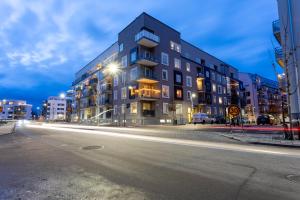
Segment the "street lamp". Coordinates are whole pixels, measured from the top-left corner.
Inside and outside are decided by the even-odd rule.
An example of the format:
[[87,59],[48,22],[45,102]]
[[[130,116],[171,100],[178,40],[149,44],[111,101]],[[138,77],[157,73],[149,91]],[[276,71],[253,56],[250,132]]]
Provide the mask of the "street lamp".
[[196,94],[194,93],[192,93],[190,98],[191,102],[191,119],[193,116],[193,107],[194,109],[193,99],[196,98]]
[[58,96],[62,99],[66,98],[65,97],[65,94],[63,93],[62,93]]
[[106,70],[106,72],[112,75],[115,75],[119,73],[120,71],[119,65],[116,63],[109,63],[111,64],[107,65]]

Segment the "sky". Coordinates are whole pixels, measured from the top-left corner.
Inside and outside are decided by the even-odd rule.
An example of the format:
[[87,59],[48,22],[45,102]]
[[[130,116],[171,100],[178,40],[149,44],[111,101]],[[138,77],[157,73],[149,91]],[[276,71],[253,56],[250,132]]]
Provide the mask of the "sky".
[[107,1],[99,0],[0,0],[0,99],[23,99],[36,106],[49,96],[56,96],[60,93],[69,89],[77,71],[117,40],[118,33],[140,14],[146,12],[180,32],[182,38],[224,61],[234,66],[243,72],[256,73],[272,79],[276,78],[272,63],[274,59],[273,46],[277,45],[272,34],[272,22],[278,18],[276,0],[261,0],[257,1],[249,0],[146,0],[113,0]]

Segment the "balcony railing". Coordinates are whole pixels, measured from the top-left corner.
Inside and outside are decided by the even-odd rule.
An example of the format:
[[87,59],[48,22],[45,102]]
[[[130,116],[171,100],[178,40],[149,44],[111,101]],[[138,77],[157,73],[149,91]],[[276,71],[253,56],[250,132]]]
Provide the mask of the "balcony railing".
[[278,20],[274,21],[273,21],[272,25],[273,31],[273,33],[278,42],[281,44],[280,28],[280,21]]
[[275,53],[275,57],[278,64],[282,67],[284,67],[284,65],[283,52],[281,47],[278,47],[274,49]]
[[143,39],[149,40],[155,43],[156,44],[155,46],[159,43],[160,39],[159,36],[158,36],[154,34],[149,32],[150,31],[143,30],[142,31],[135,35],[135,41],[138,42],[142,40]]
[[145,99],[159,99],[160,97],[160,92],[158,90],[145,88],[141,88],[140,90],[139,88],[138,95],[139,97]]
[[158,65],[158,60],[151,54],[143,53],[145,54],[140,54],[137,59],[136,63],[146,66],[154,66]]

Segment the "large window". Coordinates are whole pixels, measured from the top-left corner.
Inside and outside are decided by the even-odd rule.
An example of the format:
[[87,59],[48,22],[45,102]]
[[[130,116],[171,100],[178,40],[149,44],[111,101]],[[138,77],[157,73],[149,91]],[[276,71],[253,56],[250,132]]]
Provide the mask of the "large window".
[[126,99],[127,95],[127,87],[123,87],[121,90],[121,99]]
[[131,69],[130,72],[130,80],[136,80],[137,78],[137,74],[138,76],[137,71],[138,73],[137,67],[135,67]]
[[167,53],[162,52],[161,55],[161,63],[164,65],[169,66],[169,57]]
[[170,48],[173,50],[178,52],[179,54],[181,51],[181,45],[176,43],[172,41],[170,41]]
[[168,114],[169,112],[169,104],[167,103],[163,103],[163,114]]
[[137,102],[134,102],[130,104],[130,113],[135,114],[137,114]]
[[167,82],[168,78],[168,71],[166,70],[162,70],[162,80],[166,80]]
[[190,76],[186,76],[186,86],[188,87],[192,87],[192,77]]
[[162,86],[162,98],[169,98],[169,86],[163,85]]
[[174,64],[175,68],[180,69],[181,69],[181,60],[176,58],[174,58]]

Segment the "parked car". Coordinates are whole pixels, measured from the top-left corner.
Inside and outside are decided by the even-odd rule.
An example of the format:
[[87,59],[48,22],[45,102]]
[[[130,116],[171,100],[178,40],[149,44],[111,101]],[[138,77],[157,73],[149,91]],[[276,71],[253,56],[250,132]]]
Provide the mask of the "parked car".
[[275,123],[275,118],[271,115],[260,115],[259,117],[258,115],[257,121],[257,125],[266,125],[266,124],[270,125],[274,125]]
[[192,121],[194,124],[201,123],[203,124],[208,123],[215,123],[216,121],[216,119],[212,117],[209,117],[208,114],[204,113],[197,113],[193,115],[193,117]]
[[215,123],[220,124],[226,124],[226,119],[224,117],[220,116],[213,117],[215,118]]

